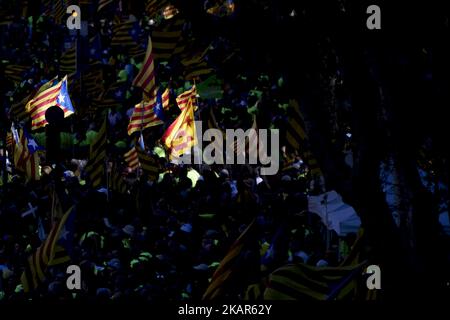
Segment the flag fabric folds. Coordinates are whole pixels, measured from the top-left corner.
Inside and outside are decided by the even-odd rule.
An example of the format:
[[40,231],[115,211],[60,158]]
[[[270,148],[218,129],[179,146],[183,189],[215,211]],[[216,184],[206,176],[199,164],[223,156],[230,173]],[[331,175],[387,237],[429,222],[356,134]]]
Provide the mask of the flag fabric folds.
[[161,25],[152,32],[153,50],[154,58],[157,60],[169,60],[174,54],[178,54],[182,52],[184,48],[181,41],[182,37],[182,32],[185,20],[180,18],[174,18],[169,20],[165,20]]
[[191,89],[186,91],[179,95],[176,99],[177,104],[181,111],[182,111],[188,106],[189,102],[192,102],[195,112],[197,108],[196,101],[197,92],[195,84]]
[[203,52],[195,55],[189,58],[183,59],[181,62],[184,68],[184,74],[185,80],[199,79],[204,76],[211,74],[214,70],[208,66],[208,62],[204,59],[209,49],[209,47]]
[[75,42],[74,46],[70,48],[61,55],[60,62],[60,71],[62,74],[66,74],[71,75],[76,73],[77,71],[77,43]]
[[128,127],[128,134],[131,135],[135,132],[138,132],[147,128],[163,124],[164,116],[164,111],[168,110],[169,104],[169,91],[167,88],[162,94],[158,94],[149,101],[147,102],[143,101],[135,106]]
[[307,139],[307,135],[304,128],[304,120],[302,115],[298,104],[295,100],[291,100],[289,104],[290,104],[290,110],[292,114],[289,118],[288,122],[288,126],[286,136],[288,144],[295,150],[300,149],[302,143]]
[[111,170],[109,182],[109,188],[114,191],[121,194],[125,194],[127,191],[127,185],[116,163],[114,163],[112,168]]
[[64,112],[64,117],[66,117],[74,113],[75,111],[72,104],[68,91],[67,76],[61,81],[61,84],[60,91],[56,99],[56,105],[60,107]]
[[226,255],[220,263],[213,275],[210,283],[202,298],[204,300],[213,300],[219,298],[224,294],[224,290],[227,284],[229,284],[232,279],[236,274],[236,271],[242,267],[239,262],[243,254],[248,248],[248,243],[252,238],[257,225],[254,219],[247,227],[233,244]]
[[105,176],[105,169],[107,138],[107,122],[105,118],[101,127],[90,147],[90,157],[88,162],[86,166],[86,172],[93,187],[97,188],[101,185],[104,180]]
[[111,46],[130,47],[135,46],[138,42],[139,32],[138,25],[139,24],[135,21],[126,20],[128,21],[121,21],[113,26],[113,34],[111,40]]
[[14,144],[13,139],[12,133],[8,132],[6,138],[6,147],[10,150],[11,150]]
[[45,118],[45,114],[48,108],[55,105],[59,105],[64,112],[64,118],[74,113],[74,110],[69,95],[67,85],[67,75],[61,81],[56,83],[56,78],[44,84],[38,91],[34,98],[27,103],[26,109],[30,113],[32,121],[32,130],[35,130],[45,126],[48,124]]
[[138,168],[139,166],[139,162],[138,155],[137,151],[135,147],[134,147],[126,153],[124,155],[125,162],[126,162],[129,169],[134,170]]
[[148,176],[150,180],[154,181],[158,178],[159,172],[159,165],[155,158],[146,153],[146,152],[138,147],[136,147],[139,162],[142,169]]
[[39,156],[37,151],[42,150],[31,136],[22,129],[20,128],[19,141],[14,143],[14,165],[17,170],[23,172],[26,176],[28,180],[40,180],[40,175],[39,165],[40,163]]
[[153,52],[152,41],[150,37],[148,40],[148,44],[146,53],[143,64],[139,72],[133,81],[133,86],[139,87],[143,89],[147,94],[153,94],[156,86],[155,73],[155,68]]
[[90,71],[84,75],[82,76],[83,86],[85,91],[88,96],[93,98],[97,98],[100,96],[104,89],[103,82],[103,71],[99,69],[98,70],[94,70]]
[[214,140],[211,145],[213,145],[216,153],[215,156],[219,158],[223,159],[224,155],[224,154],[223,150],[226,143],[226,135],[225,131],[221,129],[217,123],[212,107],[210,107],[209,112],[207,116],[207,125],[208,129],[213,129],[220,130],[222,134],[222,138],[221,141],[214,139]]
[[162,138],[162,140],[165,145],[169,150],[172,158],[180,156],[188,151],[197,144],[196,137],[196,131],[194,113],[194,106],[192,96],[187,101],[187,103],[181,113],[177,118],[167,129]]
[[70,260],[70,259],[64,246],[70,243],[71,235],[73,238],[73,229],[70,225],[75,213],[72,206],[58,222],[54,223],[46,239],[28,259],[27,264],[21,278],[22,285],[25,292],[29,292],[37,288],[45,280],[45,276],[48,266],[64,263]]
[[29,66],[15,65],[6,65],[4,73],[6,78],[15,82],[19,82],[23,81],[24,74],[27,73],[25,72],[31,68]]
[[66,10],[68,6],[68,1],[66,0],[56,0],[55,2],[54,0],[53,12],[52,16],[54,17],[55,21],[57,24],[61,24],[65,21],[64,18],[66,14]]
[[291,113],[287,125],[286,137],[287,143],[293,150],[298,150],[302,155],[302,159],[307,165],[310,171],[313,176],[322,176],[323,174],[317,161],[308,147],[308,138],[307,134],[305,130],[304,120],[302,115],[298,103],[294,100],[289,101],[290,107],[289,109]]
[[11,118],[20,122],[20,121],[24,121],[28,119],[28,113],[25,107],[27,103],[27,102],[31,100],[33,96],[33,93],[26,95],[21,101],[12,104],[10,110],[9,109],[9,114]]
[[327,300],[340,299],[344,298],[348,295],[355,289],[353,281],[355,277],[359,276],[367,262],[364,262],[355,266],[327,267],[314,267],[304,264],[293,264],[284,266],[274,271],[269,277],[267,287],[264,292],[264,300]]
[[98,5],[97,12],[98,12],[105,8],[114,2],[114,0],[99,0]]
[[145,7],[145,10],[148,16],[151,17],[152,17],[158,14],[159,11],[169,4],[169,1],[167,0],[147,0]]

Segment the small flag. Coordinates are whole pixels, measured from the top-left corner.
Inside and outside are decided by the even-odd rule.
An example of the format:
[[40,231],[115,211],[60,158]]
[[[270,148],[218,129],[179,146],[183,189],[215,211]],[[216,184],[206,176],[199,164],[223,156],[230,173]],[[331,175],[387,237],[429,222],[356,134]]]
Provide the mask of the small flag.
[[143,171],[147,174],[150,180],[154,181],[158,178],[159,172],[159,165],[157,161],[151,156],[149,155],[143,150],[139,148],[136,148],[138,155],[139,162]]
[[186,108],[190,101],[191,102],[192,102],[195,112],[197,109],[196,100],[197,95],[196,86],[194,85],[191,89],[184,92],[177,97],[176,100],[178,106],[182,111]]
[[14,163],[16,170],[24,172],[28,180],[39,180],[40,176],[39,163],[40,163],[39,158],[38,151],[43,149],[39,146],[38,146],[34,139],[29,135],[22,129],[20,129],[20,135],[19,143],[15,143],[14,158]]
[[196,130],[194,114],[194,110],[193,99],[188,99],[187,103],[181,113],[177,118],[168,128],[164,134],[162,140],[167,148],[170,150],[171,156],[172,158],[180,156],[188,151],[197,144],[196,134]]
[[139,162],[137,150],[134,146],[131,150],[124,154],[124,158],[126,162],[129,169],[134,170],[138,168],[139,166]]
[[121,194],[125,194],[127,191],[127,185],[121,173],[120,172],[116,163],[115,162],[111,170],[111,177],[109,180],[110,185],[110,189]]
[[[143,130],[150,127],[163,124],[163,118],[164,120],[163,112],[168,109],[169,105],[169,91],[167,88],[162,95],[160,99],[157,97],[152,98],[148,103],[143,101],[135,106],[133,113],[130,119],[130,122],[128,126],[128,134],[131,135],[135,132]],[[160,103],[157,103],[159,99]]]
[[147,50],[144,60],[143,64],[139,72],[133,81],[133,86],[139,87],[143,89],[147,94],[152,94],[154,91],[156,86],[155,73],[155,69],[153,53],[152,41],[149,36]]
[[66,117],[74,113],[75,111],[72,104],[68,91],[67,86],[67,75],[62,81],[62,82],[59,94],[56,99],[56,105],[60,107],[64,112],[64,117]]

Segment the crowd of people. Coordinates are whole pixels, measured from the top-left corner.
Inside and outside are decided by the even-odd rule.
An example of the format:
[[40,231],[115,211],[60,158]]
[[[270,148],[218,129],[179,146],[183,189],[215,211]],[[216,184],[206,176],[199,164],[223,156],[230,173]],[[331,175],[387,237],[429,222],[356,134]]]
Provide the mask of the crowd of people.
[[[0,300],[18,301],[33,298],[64,300],[111,300],[176,301],[201,299],[215,270],[233,243],[252,221],[256,220],[257,230],[245,248],[237,267],[239,274],[227,288],[225,296],[243,299],[248,285],[259,282],[270,272],[288,262],[301,262],[316,266],[339,265],[338,253],[325,246],[325,229],[317,216],[307,211],[307,195],[324,192],[322,185],[313,179],[300,157],[282,158],[281,170],[275,176],[261,177],[256,166],[244,165],[174,165],[163,151],[159,154],[160,174],[154,182],[144,174],[127,169],[122,155],[136,143],[134,137],[129,137],[126,129],[134,106],[141,98],[141,89],[131,85],[141,63],[110,44],[114,16],[107,12],[88,25],[89,37],[100,36],[102,54],[97,58],[103,71],[102,88],[118,83],[123,92],[117,96],[117,103],[107,109],[90,110],[92,99],[81,95],[83,91],[76,87],[78,73],[71,82],[70,95],[77,113],[69,118],[61,136],[63,161],[54,168],[46,164],[44,152],[41,161],[41,177],[39,181],[29,181],[10,164],[7,183],[2,185],[0,212]],[[286,94],[283,74],[266,67],[262,71],[247,67],[237,48],[226,38],[219,37],[212,39],[197,39],[196,43],[209,44],[208,62],[217,78],[222,79],[221,98],[205,99],[199,96],[197,117],[205,122],[212,109],[220,128],[250,128],[256,114],[259,128],[280,128],[282,138],[287,122],[287,105],[290,97]],[[2,59],[9,64],[29,66],[19,82],[3,77],[2,86],[8,98],[3,104],[8,107],[24,98],[30,90],[59,73],[59,64],[65,40],[78,37],[46,15],[25,17],[16,14],[11,24],[3,25],[0,40]],[[65,211],[73,207],[75,211],[72,242],[67,250],[70,255],[70,262],[49,267],[46,271],[46,280],[31,292],[25,292],[20,279],[29,258],[45,239],[51,227],[56,197]],[[106,115],[108,120],[108,160],[119,165],[127,184],[127,191],[123,193],[113,190],[104,184],[101,188],[92,188],[84,170],[89,153],[89,147]],[[179,112],[174,97],[194,84],[183,77],[182,66],[175,57],[167,63],[157,63],[157,81],[171,89],[171,106],[164,125],[144,130],[144,141],[148,151],[152,152],[163,132]],[[66,288],[66,264],[79,265],[82,271],[82,290],[71,291]],[[146,14],[137,17],[129,15],[140,24],[143,35],[152,29]],[[45,147],[45,130],[31,132],[38,143]],[[266,255],[275,240],[280,244],[276,254]],[[80,52],[79,61],[89,61],[90,57]],[[347,253],[354,239],[351,234],[347,239]],[[19,124],[27,128],[29,118]],[[189,20],[183,32],[189,34]]]

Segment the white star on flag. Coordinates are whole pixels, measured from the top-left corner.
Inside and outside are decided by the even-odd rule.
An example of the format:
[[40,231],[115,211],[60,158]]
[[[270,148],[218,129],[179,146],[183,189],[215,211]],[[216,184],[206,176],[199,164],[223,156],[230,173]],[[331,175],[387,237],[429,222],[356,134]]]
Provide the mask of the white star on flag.
[[38,148],[38,146],[34,139],[29,139],[28,142],[28,146],[29,150],[30,148],[34,150]]

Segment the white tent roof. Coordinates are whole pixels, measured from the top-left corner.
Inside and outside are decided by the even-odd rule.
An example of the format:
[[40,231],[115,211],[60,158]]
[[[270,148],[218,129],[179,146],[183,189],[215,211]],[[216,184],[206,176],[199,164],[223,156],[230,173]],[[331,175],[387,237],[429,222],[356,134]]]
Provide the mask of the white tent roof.
[[[351,232],[357,233],[360,227],[361,223],[360,219],[353,208],[349,205],[344,203],[341,196],[335,191],[330,191],[317,196],[308,196],[308,207],[309,211],[318,214],[321,218],[323,223],[327,226],[329,230],[335,230],[339,236],[344,236]],[[327,218],[328,214],[328,223],[326,222]]]

